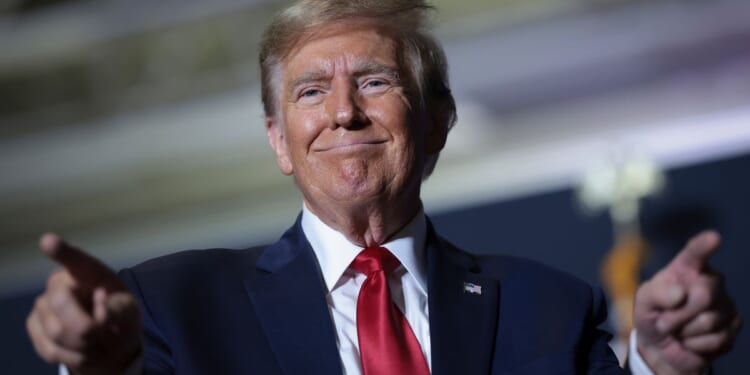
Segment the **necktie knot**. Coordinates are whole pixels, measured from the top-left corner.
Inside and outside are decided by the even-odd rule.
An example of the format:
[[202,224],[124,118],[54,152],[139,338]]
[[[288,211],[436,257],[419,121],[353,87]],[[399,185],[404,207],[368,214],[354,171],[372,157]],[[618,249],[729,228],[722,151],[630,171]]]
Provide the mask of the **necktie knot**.
[[359,253],[352,263],[352,267],[358,271],[368,276],[375,272],[382,271],[388,274],[394,271],[400,264],[399,260],[387,249],[383,247],[368,247]]

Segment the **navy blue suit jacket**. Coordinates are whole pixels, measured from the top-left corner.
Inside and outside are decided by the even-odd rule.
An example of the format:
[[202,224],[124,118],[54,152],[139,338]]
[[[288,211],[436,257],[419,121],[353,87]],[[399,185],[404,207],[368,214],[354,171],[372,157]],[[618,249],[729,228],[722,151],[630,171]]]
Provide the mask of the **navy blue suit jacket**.
[[[140,301],[144,317],[145,353],[145,374],[305,374],[335,375],[342,373],[334,329],[326,301],[325,288],[317,261],[298,221],[279,241],[267,247],[242,250],[215,249],[183,252],[151,260],[120,272],[122,278]],[[429,225],[426,251],[432,367],[434,375],[507,374],[623,374],[607,343],[610,336],[596,327],[606,318],[605,300],[586,283],[561,272],[528,260],[503,256],[476,256],[463,251],[437,236]],[[481,286],[481,294],[464,292],[466,282]]]

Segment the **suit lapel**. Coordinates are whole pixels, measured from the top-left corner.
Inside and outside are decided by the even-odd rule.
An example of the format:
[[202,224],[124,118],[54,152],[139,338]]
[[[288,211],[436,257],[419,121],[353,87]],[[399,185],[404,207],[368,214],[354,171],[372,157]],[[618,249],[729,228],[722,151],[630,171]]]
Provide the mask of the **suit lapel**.
[[276,355],[279,364],[286,374],[342,374],[341,362],[337,347],[334,328],[326,302],[325,289],[315,256],[301,229],[299,218],[296,224],[284,234],[281,240],[267,248],[256,263],[258,271],[245,281],[245,287],[273,351]]
[[426,254],[428,277],[429,311],[430,322],[432,361],[432,375],[467,374],[489,374],[491,370],[498,317],[499,296],[499,284],[497,280],[482,276],[481,271],[472,256],[459,250],[449,243],[438,238],[429,224]]

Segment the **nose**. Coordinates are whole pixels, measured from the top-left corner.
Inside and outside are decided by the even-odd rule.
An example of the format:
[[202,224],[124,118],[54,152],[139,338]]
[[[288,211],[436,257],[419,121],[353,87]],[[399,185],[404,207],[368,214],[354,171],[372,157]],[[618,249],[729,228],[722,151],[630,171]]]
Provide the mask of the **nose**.
[[351,83],[337,82],[329,99],[329,112],[331,116],[331,127],[342,127],[350,129],[360,126],[365,122],[366,117],[358,101],[356,87],[352,87]]

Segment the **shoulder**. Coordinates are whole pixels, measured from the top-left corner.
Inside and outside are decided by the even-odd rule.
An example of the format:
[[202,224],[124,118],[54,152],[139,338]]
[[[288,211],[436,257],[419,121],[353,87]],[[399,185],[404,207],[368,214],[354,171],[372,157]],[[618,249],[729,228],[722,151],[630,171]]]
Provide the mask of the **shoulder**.
[[147,260],[135,266],[131,267],[131,269],[138,272],[171,271],[178,271],[184,269],[188,269],[212,267],[242,267],[248,263],[252,264],[267,246],[259,246],[243,249],[234,249],[220,248],[187,250],[181,251]]
[[501,278],[506,282],[521,282],[534,285],[555,285],[559,288],[560,287],[585,288],[590,286],[587,282],[571,274],[538,261],[526,258],[504,255],[491,255],[483,254],[474,256],[483,271],[493,274]]
[[166,288],[174,290],[181,289],[200,283],[202,285],[240,280],[255,270],[255,261],[267,246],[260,246],[241,250],[220,248],[182,251],[148,260],[135,266],[123,269],[119,273],[122,279],[131,287],[135,284],[144,289],[156,288],[162,290]]
[[601,293],[598,289],[593,287],[587,282],[573,275],[561,270],[531,259],[500,254],[475,254],[467,252],[442,239],[443,245],[468,255],[472,258],[481,274],[486,277],[497,280],[506,294],[523,296],[524,300],[566,304],[572,302],[584,307],[596,306],[600,303]]
[[568,273],[540,262],[528,259],[503,255],[497,256],[481,255],[479,262],[485,265],[483,269],[490,273],[495,272],[497,277],[501,279],[505,289],[511,291],[518,290],[525,294],[528,300],[541,301],[555,305],[567,305],[576,304],[585,310],[597,307],[601,302],[602,295],[599,289],[591,286],[588,282]]
[[463,252],[473,258],[478,271],[483,277],[497,281],[500,288],[499,314],[502,320],[513,323],[506,327],[506,334],[522,342],[534,336],[540,351],[554,351],[560,348],[575,348],[581,345],[590,345],[595,335],[600,334],[596,327],[606,320],[607,314],[606,301],[600,289],[592,286],[587,282],[571,274],[534,260],[506,255],[477,255]]
[[481,273],[505,282],[520,282],[536,284],[552,284],[560,286],[579,287],[589,287],[588,283],[581,279],[564,271],[538,261],[527,258],[499,254],[476,253],[462,249],[443,238],[439,238],[439,243],[441,248],[449,253],[459,254],[463,257],[468,256]]

